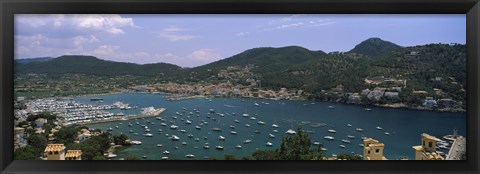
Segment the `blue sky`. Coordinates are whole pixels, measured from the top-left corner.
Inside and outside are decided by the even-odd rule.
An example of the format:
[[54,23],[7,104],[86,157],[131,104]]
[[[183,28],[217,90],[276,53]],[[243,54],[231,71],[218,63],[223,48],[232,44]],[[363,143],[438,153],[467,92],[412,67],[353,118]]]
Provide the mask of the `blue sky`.
[[116,61],[142,64],[163,62],[175,64],[184,67],[194,67],[232,56],[248,49],[259,47],[279,47],[295,45],[304,47],[311,50],[321,50],[327,52],[337,51],[346,52],[362,41],[372,37],[377,37],[404,46],[412,46],[433,43],[457,43],[466,44],[466,19],[464,14],[452,15],[347,15],[300,14],[264,15],[162,15],[93,15],[15,15],[15,58],[56,57],[63,55],[92,55],[102,59]]

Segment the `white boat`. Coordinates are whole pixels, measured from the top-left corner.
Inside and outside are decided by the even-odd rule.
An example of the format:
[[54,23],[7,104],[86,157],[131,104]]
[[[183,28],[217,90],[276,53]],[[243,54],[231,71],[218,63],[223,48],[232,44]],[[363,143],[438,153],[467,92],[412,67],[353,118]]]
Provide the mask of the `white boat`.
[[235,126],[233,125],[228,126],[232,129],[235,129]]
[[183,143],[182,141],[182,145],[186,145],[188,144],[184,141]]
[[155,145],[158,147],[162,147],[164,145],[160,144]]
[[219,136],[218,139],[221,140],[225,140],[225,137],[221,136]]
[[320,142],[316,141],[314,142],[313,143],[313,144],[318,146],[319,144],[320,146]]
[[338,145],[342,148],[345,148],[347,146],[343,145]]
[[185,122],[186,124],[190,124],[193,123],[189,120],[186,120]]
[[381,130],[383,130],[383,128],[379,126],[377,126],[376,129]]
[[217,128],[212,128],[213,131],[221,132],[222,130],[223,129]]
[[349,140],[343,139],[342,138],[342,142],[350,144],[351,142]]
[[193,158],[196,157],[192,154],[187,154],[186,157],[189,158]]
[[331,106],[328,106],[329,109],[334,109],[336,107],[329,105]]
[[247,144],[249,143],[253,140],[248,139],[246,140],[242,143]]
[[173,141],[178,141],[180,138],[178,136],[174,135],[172,135],[169,139]]
[[145,129],[145,132],[150,132],[150,129]]
[[160,159],[164,160],[168,160],[170,158],[165,156],[164,156]]
[[175,125],[171,125],[170,128],[173,129],[177,129],[179,127]]
[[266,146],[272,146],[274,145],[270,142],[268,142],[267,141]]
[[170,152],[166,150],[166,151],[163,152],[163,154],[169,154]]
[[336,133],[336,131],[332,129],[329,129],[328,132],[332,133]]
[[249,124],[245,124],[246,127],[250,127],[250,125]]
[[243,117],[250,117],[250,115],[246,113],[242,114]]
[[132,144],[137,145],[141,145],[143,143],[141,141],[137,141],[133,140],[135,141],[131,141]]
[[235,131],[230,131],[230,133],[236,135],[238,133]]
[[237,145],[236,144],[235,148],[239,149],[243,147],[241,145]]
[[366,111],[371,111],[373,109],[367,108],[363,109]]
[[278,128],[279,126],[275,124],[272,124],[273,129],[274,128]]
[[360,147],[364,147],[364,144],[359,144]]
[[278,130],[273,130],[274,133],[278,133]]
[[330,136],[325,136],[324,139],[330,140],[334,140],[334,137]]
[[162,126],[166,126],[167,124],[162,122],[160,125]]
[[265,122],[261,121],[256,122],[260,125],[265,125]]
[[297,133],[294,131],[294,130],[290,129],[286,131],[286,134],[293,135]]
[[209,149],[211,147],[207,145],[204,145],[203,148],[205,149]]
[[129,130],[130,133],[133,133],[133,130]]
[[273,134],[269,133],[269,137],[271,138],[275,138],[275,134],[274,136]]
[[389,136],[391,134],[388,132],[384,132],[386,133],[384,134]]
[[256,118],[252,116],[251,118],[250,116],[250,120],[256,120]]
[[351,124],[347,124],[348,128],[349,127],[353,126]]
[[143,135],[146,137],[152,137],[154,135],[150,133],[148,133]]
[[360,128],[356,128],[356,131],[363,132],[364,130]]
[[216,146],[216,149],[221,150],[223,150],[223,146],[218,146],[220,145]]
[[337,157],[337,155],[336,154],[332,154],[332,157]]
[[192,138],[193,136],[193,134],[188,134],[187,137]]
[[321,148],[322,151],[327,151],[327,149],[325,148]]
[[109,127],[107,131],[112,131],[113,130],[112,127]]
[[239,120],[234,120],[235,123],[239,123]]
[[197,138],[194,138],[194,141],[199,141],[201,139]]
[[201,129],[201,127],[199,126],[195,126],[196,129]]
[[180,132],[185,133],[186,133],[186,130],[185,129],[181,129]]
[[259,104],[258,103],[254,103],[255,106],[259,106]]

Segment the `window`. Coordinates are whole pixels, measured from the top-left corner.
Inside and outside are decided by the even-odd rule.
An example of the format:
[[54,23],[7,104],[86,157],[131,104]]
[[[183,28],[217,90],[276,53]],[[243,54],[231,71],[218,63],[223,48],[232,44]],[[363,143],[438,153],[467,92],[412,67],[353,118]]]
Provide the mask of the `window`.
[[429,147],[432,147],[432,142],[429,142]]
[[76,157],[73,157],[73,160],[76,160]]
[[423,146],[427,145],[426,144],[424,140],[423,142]]
[[375,153],[379,153],[379,150],[381,149],[377,149],[376,148]]
[[369,154],[370,154],[370,151],[366,152]]
[[49,151],[49,155],[52,155],[54,153],[50,152]]
[[58,151],[55,151],[54,154],[58,154]]

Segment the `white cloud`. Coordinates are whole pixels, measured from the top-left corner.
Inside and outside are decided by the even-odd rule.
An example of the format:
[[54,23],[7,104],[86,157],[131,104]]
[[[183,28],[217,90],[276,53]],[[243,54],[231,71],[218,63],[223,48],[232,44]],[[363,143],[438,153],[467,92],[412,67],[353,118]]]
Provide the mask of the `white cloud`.
[[239,36],[244,36],[249,34],[249,32],[240,32],[235,35]]
[[218,60],[222,58],[222,57],[219,53],[212,49],[202,49],[194,51],[187,56],[187,57],[191,59],[205,62],[209,62]]
[[164,29],[161,32],[157,33],[157,37],[171,41],[187,41],[193,39],[201,37],[197,35],[186,34],[182,34],[178,32],[187,31],[188,29],[179,28],[175,27],[169,27]]
[[91,53],[94,55],[100,57],[106,57],[115,56],[117,52],[117,50],[121,47],[114,45],[102,45],[100,46]]
[[83,36],[77,36],[73,38],[73,42],[75,46],[82,48],[83,46],[83,44],[88,43],[93,43],[101,41],[94,36],[95,35],[90,35],[89,37]]
[[308,27],[313,27],[326,26],[331,25],[336,23],[336,22],[330,19],[319,19],[315,20],[316,16],[312,15],[301,14],[297,15],[293,15],[286,17],[270,21],[265,25],[259,27],[264,31],[276,30],[287,29],[299,28]]
[[132,18],[124,18],[119,15],[111,14],[103,14],[101,15],[97,14],[94,14],[90,15],[74,15],[73,18],[73,25],[81,29],[87,29],[103,31],[113,34],[123,34],[124,32],[121,28],[126,26],[135,27],[135,26],[134,22]]

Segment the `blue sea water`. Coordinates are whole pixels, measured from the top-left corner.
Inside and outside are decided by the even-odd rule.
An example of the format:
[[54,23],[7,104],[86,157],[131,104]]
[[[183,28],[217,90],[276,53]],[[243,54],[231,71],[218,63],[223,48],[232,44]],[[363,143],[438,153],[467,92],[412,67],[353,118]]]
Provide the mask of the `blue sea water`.
[[[379,108],[373,107],[371,111],[365,111],[365,106],[323,102],[301,101],[280,101],[245,98],[232,98],[192,99],[177,101],[167,101],[164,95],[137,93],[125,93],[121,94],[111,94],[101,96],[105,102],[90,101],[91,96],[78,97],[73,100],[83,103],[99,105],[110,104],[119,101],[139,107],[132,110],[115,110],[111,112],[122,112],[126,114],[139,114],[142,107],[162,107],[168,109],[159,116],[166,119],[167,126],[161,126],[160,121],[154,117],[142,119],[93,124],[87,126],[100,129],[105,131],[112,126],[114,135],[122,133],[128,135],[130,139],[142,141],[142,145],[134,145],[119,152],[117,159],[131,155],[146,156],[148,160],[160,160],[162,156],[167,156],[171,159],[189,159],[184,156],[192,153],[197,160],[212,157],[223,159],[225,154],[232,154],[239,158],[250,155],[257,149],[274,149],[280,146],[282,137],[288,129],[295,129],[301,127],[305,130],[313,132],[310,134],[312,141],[320,141],[327,148],[326,155],[349,153],[362,154],[361,136],[371,137],[385,144],[384,155],[389,159],[398,159],[402,157],[414,158],[414,151],[412,147],[421,143],[420,134],[427,133],[440,138],[451,133],[454,128],[458,129],[460,135],[466,135],[466,113],[448,113],[403,109]],[[311,127],[310,124],[296,124],[303,121],[305,123],[326,123],[326,126],[318,128]],[[147,125],[154,137],[144,137],[145,129],[140,125]],[[203,120],[209,123],[199,130],[194,128]],[[179,136],[180,141],[172,141],[164,134]],[[209,109],[213,109],[218,113],[223,113],[224,117],[214,114],[208,114]],[[279,124],[278,133],[273,132],[272,124]],[[243,112],[257,118],[253,121],[248,117],[242,117]],[[336,138],[332,141],[328,141],[322,137],[329,135]],[[221,128],[223,132],[217,132],[210,130],[215,127]],[[171,123],[180,127],[176,130],[170,129]],[[214,149],[216,145],[224,146],[223,150]],[[342,143],[342,139],[351,140],[350,144]],[[177,119],[173,118],[176,112],[182,113]],[[252,143],[246,144],[242,143],[247,139],[251,139]],[[347,135],[354,135],[356,139],[348,139]],[[204,149],[205,142],[209,144],[210,149]],[[355,128],[362,128],[364,132],[357,132]],[[337,133],[329,133],[328,129],[334,129]],[[186,124],[184,120],[190,120],[193,124]],[[259,121],[264,121],[265,125],[256,124]],[[236,135],[230,134],[231,130],[237,131]],[[218,139],[219,136],[225,136],[224,141]],[[161,153],[167,150],[171,153],[167,155]],[[384,130],[376,130],[377,126],[381,126]],[[269,133],[274,134],[276,138],[270,138]],[[273,146],[266,146],[266,142],[271,142]],[[234,148],[237,145],[242,145],[241,149]],[[129,127],[127,123],[132,123],[134,127]],[[187,134],[191,134],[195,137],[189,138]],[[197,109],[201,113],[196,113],[193,109]],[[162,129],[162,134],[158,133],[158,129]],[[180,132],[183,128],[187,133]],[[235,118],[240,123],[234,123]],[[199,142],[193,139],[199,137]],[[384,135],[388,131],[391,135]],[[184,141],[188,145],[181,145]],[[156,147],[160,143],[163,147]],[[346,148],[339,148],[343,144]],[[230,128],[232,124],[236,129]],[[255,133],[256,129],[261,133]],[[253,104],[258,102],[259,106]],[[244,125],[249,123],[250,127]],[[188,114],[193,111],[193,115]],[[346,125],[351,123],[351,127]]]

